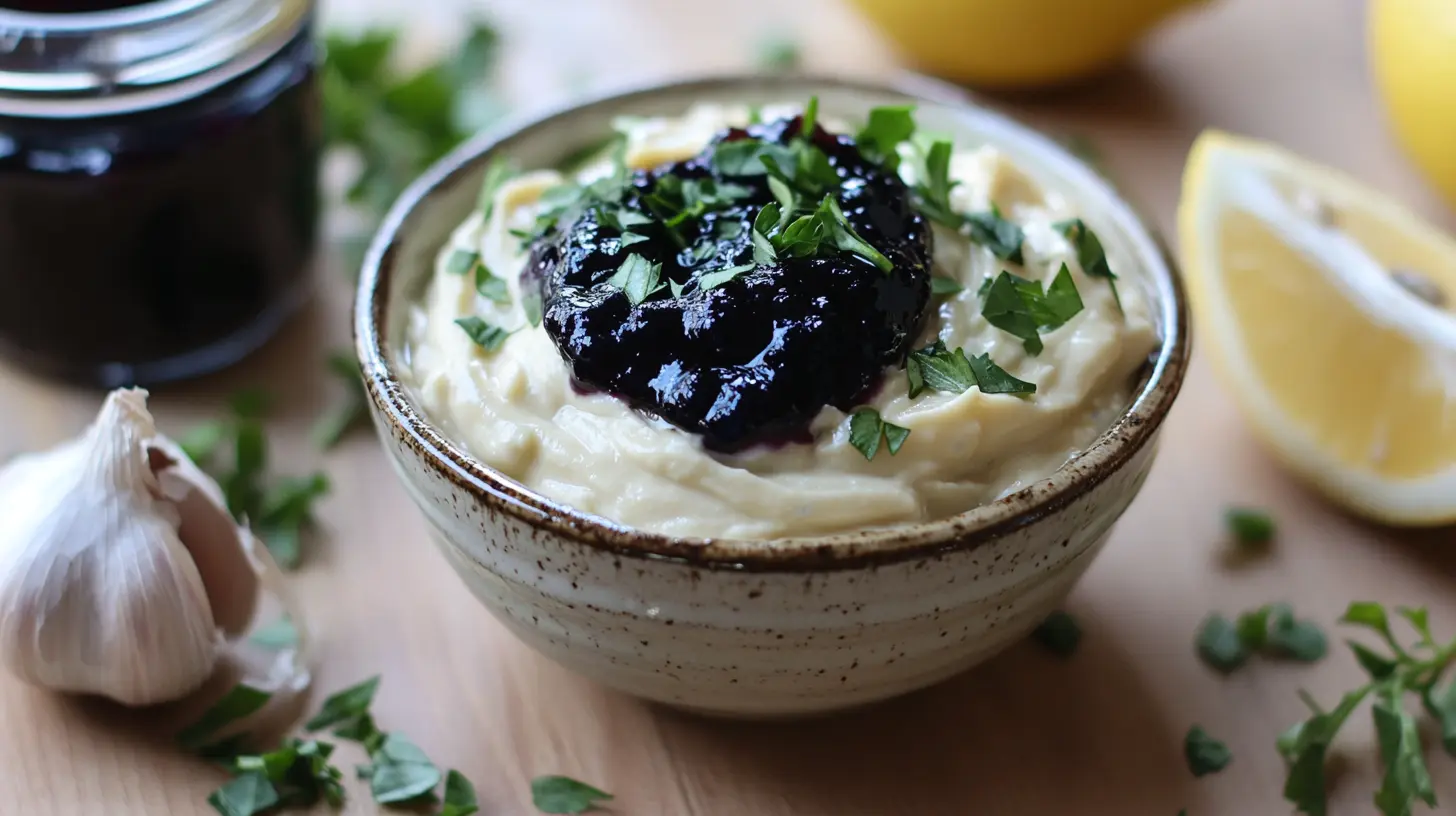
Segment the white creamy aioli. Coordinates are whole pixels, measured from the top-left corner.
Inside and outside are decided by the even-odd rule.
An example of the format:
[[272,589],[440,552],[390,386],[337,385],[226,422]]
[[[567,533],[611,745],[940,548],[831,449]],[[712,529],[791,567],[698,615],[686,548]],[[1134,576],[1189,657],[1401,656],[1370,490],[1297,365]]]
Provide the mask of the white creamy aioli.
[[[1078,215],[1058,193],[1040,189],[992,146],[956,151],[951,162],[952,204],[961,212],[987,211],[992,203],[1025,230],[1024,266],[1011,265],[950,230],[935,226],[935,274],[956,279],[964,288],[959,294],[936,298],[917,349],[937,339],[972,356],[985,353],[1013,375],[1038,386],[1033,396],[987,395],[975,388],[959,395],[928,390],[910,400],[904,370],[892,368],[871,403],[887,421],[912,430],[897,456],[882,448],[871,462],[850,444],[846,413],[827,406],[812,424],[813,443],[761,446],[733,456],[704,451],[698,437],[634,410],[612,396],[574,391],[567,365],[542,327],[530,327],[520,307],[519,275],[526,257],[511,229],[530,230],[541,193],[564,180],[556,171],[537,171],[516,178],[500,188],[490,222],[473,213],[439,254],[433,280],[410,318],[408,377],[427,413],[451,437],[480,461],[551,499],[631,527],[672,535],[743,539],[809,536],[946,517],[1006,495],[1052,473],[1098,437],[1126,407],[1133,376],[1157,345],[1156,331],[1138,285],[1122,285],[1120,310],[1108,281],[1083,275],[1072,246],[1051,224]],[[1063,262],[1070,268],[1085,308],[1063,326],[1043,334],[1044,351],[1032,357],[1019,340],[983,319],[977,289],[1004,269],[1049,285]],[[720,129],[746,123],[749,110],[704,105],[677,119],[634,120],[625,126],[630,167],[648,168],[694,156]],[[503,307],[477,294],[472,276],[447,273],[444,262],[454,249],[478,250],[491,271],[509,282],[512,304]],[[453,321],[471,314],[514,331],[497,352],[484,352]],[[1113,272],[1125,268],[1112,247],[1107,247]],[[606,164],[583,172],[586,178],[606,173]],[[914,162],[905,161],[901,173],[912,174]]]

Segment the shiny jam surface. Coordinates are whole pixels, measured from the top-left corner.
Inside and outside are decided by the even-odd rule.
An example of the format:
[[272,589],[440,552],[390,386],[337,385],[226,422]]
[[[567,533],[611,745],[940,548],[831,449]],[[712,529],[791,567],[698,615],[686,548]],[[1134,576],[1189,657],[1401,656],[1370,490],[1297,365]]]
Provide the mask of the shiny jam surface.
[[[751,230],[761,209],[775,198],[764,175],[726,177],[713,162],[716,144],[751,138],[782,145],[800,135],[800,118],[728,131],[692,160],[633,174],[620,206],[651,221],[626,230],[645,237],[623,247],[623,230],[603,221],[600,209],[589,208],[552,238],[538,243],[523,274],[523,286],[541,286],[544,327],[567,361],[579,386],[608,393],[701,437],[708,448],[731,452],[756,443],[798,440],[825,405],[849,410],[877,388],[883,367],[902,361],[924,320],[930,303],[931,231],[898,175],[865,158],[850,139],[815,128],[810,142],[827,156],[839,182],[830,188],[855,232],[894,264],[888,273],[863,257],[841,249],[758,264],[724,284],[703,290],[697,279],[707,272],[755,262]],[[661,178],[671,175],[684,181],[710,179],[748,188],[742,198],[668,230],[647,200]],[[621,288],[607,284],[631,252],[661,265],[662,290],[634,306]]]
[[[318,215],[317,166],[320,147],[313,73],[315,49],[307,27],[290,44],[251,72],[200,96],[158,109],[105,117],[51,120],[0,116],[0,256],[0,349],[19,363],[46,374],[107,387],[172,380],[219,368],[244,356],[267,339],[304,298]],[[76,11],[86,3],[55,3]]]

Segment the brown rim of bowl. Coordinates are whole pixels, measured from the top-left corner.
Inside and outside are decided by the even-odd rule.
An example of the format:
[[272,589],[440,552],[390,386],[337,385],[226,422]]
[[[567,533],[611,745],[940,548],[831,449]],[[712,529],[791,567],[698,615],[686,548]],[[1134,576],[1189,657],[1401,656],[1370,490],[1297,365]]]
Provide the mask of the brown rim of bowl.
[[410,214],[435,193],[454,184],[500,143],[582,109],[625,104],[666,91],[688,93],[741,85],[807,84],[853,91],[895,94],[929,103],[985,109],[958,87],[912,74],[890,85],[794,74],[779,78],[742,75],[690,79],[606,94],[515,121],[474,137],[437,163],[407,189],[391,209],[372,242],[360,276],[354,308],[355,342],[369,396],[391,424],[444,476],[491,509],[588,546],[626,557],[672,561],[708,569],[753,572],[800,572],[861,569],[972,549],[1057,512],[1108,478],[1153,438],[1178,394],[1189,360],[1188,305],[1176,267],[1160,235],[1097,173],[1050,138],[995,111],[990,111],[1060,160],[1076,167],[1126,210],[1126,217],[1154,247],[1165,268],[1153,270],[1164,332],[1146,380],[1130,406],[1097,440],[1056,472],[1008,496],[945,519],[824,536],[761,540],[674,537],[630,528],[548,499],[482,464],[435,429],[414,404],[396,373],[382,333],[398,235]]

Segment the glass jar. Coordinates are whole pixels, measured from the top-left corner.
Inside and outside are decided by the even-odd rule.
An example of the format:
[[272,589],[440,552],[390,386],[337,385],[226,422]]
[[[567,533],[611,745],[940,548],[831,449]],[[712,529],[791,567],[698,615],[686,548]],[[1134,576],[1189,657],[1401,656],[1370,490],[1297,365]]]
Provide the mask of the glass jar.
[[311,0],[0,0],[0,18],[0,353],[23,367],[51,376],[105,387],[160,383],[205,373],[233,363],[263,344],[307,299],[317,225],[320,139]]

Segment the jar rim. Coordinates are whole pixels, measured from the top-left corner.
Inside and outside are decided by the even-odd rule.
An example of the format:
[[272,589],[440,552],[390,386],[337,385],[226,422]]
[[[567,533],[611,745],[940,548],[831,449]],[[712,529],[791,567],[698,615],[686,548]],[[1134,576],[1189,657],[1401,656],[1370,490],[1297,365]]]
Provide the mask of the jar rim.
[[196,97],[250,71],[284,48],[306,26],[314,6],[313,0],[156,0],[138,5],[76,14],[0,10],[0,115],[34,118],[78,118],[122,114],[161,107]]

